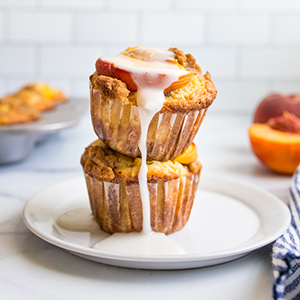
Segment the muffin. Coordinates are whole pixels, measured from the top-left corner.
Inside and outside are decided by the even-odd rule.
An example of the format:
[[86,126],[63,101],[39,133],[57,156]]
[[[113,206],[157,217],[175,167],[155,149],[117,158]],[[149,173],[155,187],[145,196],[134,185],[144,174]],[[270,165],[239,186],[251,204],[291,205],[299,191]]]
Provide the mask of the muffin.
[[8,95],[0,99],[0,125],[7,125],[19,123],[26,123],[34,121],[40,119],[40,112],[51,109],[55,108],[56,105],[61,102],[65,102],[67,99],[65,95],[60,91],[55,89],[44,83],[34,83],[23,86],[20,90],[13,94]]
[[0,125],[7,125],[21,123],[26,123],[38,120],[39,118],[39,112],[36,108],[29,104],[25,102],[20,102],[15,96],[11,95],[4,98],[0,99]]
[[65,102],[67,99],[65,95],[60,91],[51,87],[45,83],[39,82],[35,83],[26,85],[15,94],[15,97],[19,99],[20,102],[25,102],[34,107],[39,111],[43,111],[51,109],[55,107],[57,103]]
[[[171,160],[182,154],[193,140],[202,122],[208,108],[213,102],[216,96],[217,92],[208,72],[203,75],[193,56],[189,54],[185,54],[176,48],[170,48],[169,52],[172,57],[172,61],[179,69],[186,70],[187,74],[164,90],[165,100],[162,109],[155,114],[149,125],[147,137],[147,160],[153,160],[162,161]],[[132,157],[140,157],[140,151],[138,147],[141,133],[141,127],[137,103],[137,88],[133,80],[130,80],[130,73],[119,69],[115,69],[107,62],[99,58],[96,64],[96,72],[90,76],[91,113],[94,130],[99,138],[112,149]],[[129,55],[137,59],[147,60],[149,52],[142,47],[136,47],[125,50],[121,55]]]
[[[85,176],[90,202],[92,212],[95,219],[103,230],[109,233],[122,232],[141,232],[143,221],[142,205],[138,177],[141,162],[141,158],[133,158],[120,153],[109,148],[101,141],[97,140],[86,148],[81,160]],[[198,184],[200,174],[202,167],[198,160],[184,164],[175,160],[162,162],[156,161],[147,161],[148,170],[147,179],[150,198],[151,226],[153,231],[168,234],[172,233],[184,227],[189,218]]]

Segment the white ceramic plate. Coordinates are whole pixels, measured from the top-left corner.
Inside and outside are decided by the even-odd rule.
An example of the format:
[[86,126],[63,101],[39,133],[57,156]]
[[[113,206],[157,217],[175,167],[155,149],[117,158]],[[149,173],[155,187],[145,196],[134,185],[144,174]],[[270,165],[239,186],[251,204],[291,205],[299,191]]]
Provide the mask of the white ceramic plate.
[[185,254],[163,255],[140,255],[99,251],[90,247],[108,235],[99,229],[89,232],[77,232],[65,230],[56,225],[56,220],[59,215],[74,208],[89,207],[89,202],[83,176],[55,185],[44,190],[29,200],[24,208],[23,217],[26,225],[32,232],[44,240],[77,255],[93,261],[112,265],[132,268],[155,269],[182,269],[202,267],[227,262],[243,256],[254,250],[269,244],[279,237],[287,228],[290,223],[290,212],[286,205],[279,199],[270,193],[252,185],[219,177],[210,177],[202,176],[189,222],[183,229],[168,236],[185,250]]

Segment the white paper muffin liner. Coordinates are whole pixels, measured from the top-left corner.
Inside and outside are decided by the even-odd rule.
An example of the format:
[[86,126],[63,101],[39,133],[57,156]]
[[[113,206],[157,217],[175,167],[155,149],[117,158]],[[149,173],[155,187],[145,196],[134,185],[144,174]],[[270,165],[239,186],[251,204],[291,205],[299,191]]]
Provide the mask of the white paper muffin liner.
[[[89,175],[85,174],[86,181],[90,202],[92,212],[95,219],[103,230],[109,233],[141,231],[143,218],[142,213],[142,204],[140,194],[139,183],[119,183],[103,182]],[[150,198],[151,222],[152,231],[169,234],[183,228],[188,221],[193,204],[199,180],[200,172],[199,173],[193,174],[191,173],[187,176],[167,181],[159,180],[155,182],[148,182],[148,186]]]
[[[138,146],[141,132],[139,114],[136,106],[102,98],[98,90],[91,87],[91,112],[94,129],[99,138],[112,149],[132,157],[137,157],[141,155]],[[171,160],[181,155],[188,147],[192,142],[204,118],[207,108],[203,109],[193,110],[188,113],[159,112],[153,118],[149,126],[147,138],[147,160],[156,160],[160,161]]]

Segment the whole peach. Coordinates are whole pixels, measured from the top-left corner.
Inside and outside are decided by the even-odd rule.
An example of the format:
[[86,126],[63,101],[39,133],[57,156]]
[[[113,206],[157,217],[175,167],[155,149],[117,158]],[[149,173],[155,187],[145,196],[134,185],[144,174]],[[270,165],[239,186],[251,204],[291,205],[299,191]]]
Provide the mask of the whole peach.
[[294,114],[295,116],[300,117],[300,94],[289,94],[273,93],[268,96],[261,101],[255,110],[253,122],[256,123],[265,123],[271,118],[282,115],[286,111]]

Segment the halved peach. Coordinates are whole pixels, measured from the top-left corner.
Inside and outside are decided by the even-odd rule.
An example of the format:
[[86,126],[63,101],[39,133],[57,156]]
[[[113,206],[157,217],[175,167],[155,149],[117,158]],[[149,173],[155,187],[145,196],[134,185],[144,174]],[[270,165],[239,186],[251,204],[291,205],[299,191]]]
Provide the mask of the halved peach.
[[278,130],[272,128],[266,123],[263,124],[255,123],[250,126],[248,131],[253,152],[259,160],[272,170],[284,174],[290,174],[294,173],[296,169],[300,162],[300,134],[291,133]]
[[[117,67],[111,62],[105,61],[100,58],[96,62],[96,70],[99,75],[103,75],[111,77],[118,79],[122,81],[126,84],[128,89],[132,92],[137,91],[137,86],[133,79],[128,71],[121,69]],[[168,87],[164,91],[165,94],[171,91],[182,87],[188,84],[191,80],[195,74],[192,72],[188,72],[187,74],[180,76],[178,80],[174,82]],[[158,86],[164,76],[164,75],[158,73],[157,78],[151,78],[152,84]],[[149,75],[145,74],[145,79]]]
[[197,160],[198,156],[197,149],[196,145],[193,143],[191,143],[189,147],[179,156],[176,159],[175,157],[175,161],[176,161],[183,164],[189,164]]

